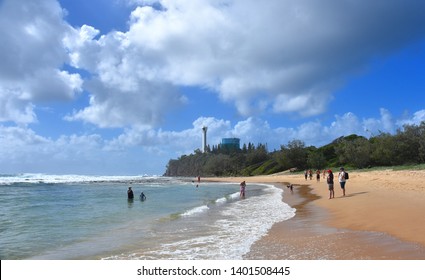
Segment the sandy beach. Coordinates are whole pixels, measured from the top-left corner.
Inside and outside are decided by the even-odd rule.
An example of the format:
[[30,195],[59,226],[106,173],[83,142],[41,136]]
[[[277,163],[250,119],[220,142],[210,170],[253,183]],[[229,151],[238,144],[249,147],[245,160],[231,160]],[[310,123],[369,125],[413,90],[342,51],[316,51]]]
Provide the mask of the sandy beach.
[[[297,213],[294,218],[274,225],[267,235],[253,245],[250,252],[244,258],[249,259],[418,259],[425,260],[425,170],[395,171],[389,169],[384,171],[350,172],[350,177],[346,185],[346,196],[344,197],[337,181],[335,185],[335,199],[329,199],[329,193],[325,179],[321,176],[321,181],[317,183],[316,178],[305,180],[302,174],[283,173],[265,176],[245,177],[210,178],[205,180],[239,182],[243,180],[247,181],[247,195],[249,195],[249,183],[272,183],[284,189],[283,201],[297,209]],[[290,183],[294,185],[293,193],[285,186]],[[338,171],[334,170],[336,176]]]

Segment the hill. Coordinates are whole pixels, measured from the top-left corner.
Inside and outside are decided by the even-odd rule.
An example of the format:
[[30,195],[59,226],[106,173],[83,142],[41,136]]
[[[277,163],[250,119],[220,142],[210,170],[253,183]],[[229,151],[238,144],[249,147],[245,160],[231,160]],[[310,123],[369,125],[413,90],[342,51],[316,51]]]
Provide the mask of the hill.
[[164,176],[242,176],[265,175],[290,170],[320,169],[343,166],[358,169],[380,166],[389,166],[410,164],[425,164],[425,121],[418,125],[405,125],[402,130],[398,130],[394,135],[383,133],[368,139],[354,134],[340,137],[328,144],[317,148],[313,146],[306,146],[302,140],[294,140],[285,145],[281,145],[281,149],[270,152],[267,149],[267,144],[261,144],[255,145],[251,143],[244,144],[242,149],[220,149],[219,145],[206,153],[196,150],[193,154],[183,155],[177,159],[171,159],[167,165]]

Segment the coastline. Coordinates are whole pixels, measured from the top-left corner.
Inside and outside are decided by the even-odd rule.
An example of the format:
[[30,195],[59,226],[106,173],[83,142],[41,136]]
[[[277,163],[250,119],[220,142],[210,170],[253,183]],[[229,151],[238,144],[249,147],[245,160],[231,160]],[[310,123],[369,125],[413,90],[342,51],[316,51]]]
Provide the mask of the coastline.
[[[244,256],[245,259],[375,259],[404,259],[408,260],[425,259],[425,225],[423,215],[425,211],[425,188],[422,183],[425,178],[425,171],[386,171],[350,172],[350,178],[347,183],[347,195],[343,197],[338,183],[335,189],[335,199],[328,199],[328,192],[326,183],[322,181],[310,180],[306,181],[301,174],[284,173],[264,176],[246,177],[208,178],[203,180],[216,181],[238,182],[244,180],[248,183],[271,183],[284,190],[283,201],[293,207],[297,209],[296,216],[291,219],[275,224],[264,237],[253,244],[249,253]],[[285,186],[290,183],[294,185],[294,190],[292,194]],[[249,196],[249,184],[246,191]]]

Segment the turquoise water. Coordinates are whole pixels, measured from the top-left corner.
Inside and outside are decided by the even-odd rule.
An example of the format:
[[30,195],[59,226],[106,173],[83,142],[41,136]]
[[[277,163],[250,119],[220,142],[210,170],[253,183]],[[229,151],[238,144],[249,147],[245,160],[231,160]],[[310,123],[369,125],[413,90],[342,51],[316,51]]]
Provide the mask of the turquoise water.
[[[269,185],[247,185],[247,199],[240,200],[238,192],[239,188],[238,184],[202,183],[198,187],[189,180],[160,177],[114,177],[60,176],[37,174],[0,176],[0,259],[241,259],[253,242],[261,238],[274,223],[291,218],[296,211],[281,201],[282,190]],[[127,201],[127,189],[131,186],[135,194],[135,200]],[[142,191],[147,195],[147,201],[141,201],[137,198]]]

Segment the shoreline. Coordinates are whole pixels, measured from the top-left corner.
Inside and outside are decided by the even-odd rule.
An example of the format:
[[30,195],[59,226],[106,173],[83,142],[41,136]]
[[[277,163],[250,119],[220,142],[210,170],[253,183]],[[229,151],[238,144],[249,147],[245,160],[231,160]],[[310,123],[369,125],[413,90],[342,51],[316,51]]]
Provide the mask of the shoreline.
[[[294,218],[275,224],[266,235],[252,245],[250,252],[245,255],[243,259],[346,259],[350,260],[359,259],[388,259],[425,260],[425,225],[422,221],[425,210],[425,189],[422,185],[425,178],[425,171],[387,171],[355,172],[350,172],[350,178],[347,183],[347,195],[342,198],[338,182],[335,189],[335,199],[328,199],[328,190],[325,182],[305,181],[303,175],[279,174],[263,176],[247,177],[207,178],[204,181],[238,182],[244,180],[248,183],[271,183],[278,187],[283,188],[284,192],[282,200],[298,210]],[[290,183],[294,185],[294,190],[292,194],[285,186]],[[249,185],[247,191],[249,196]]]

